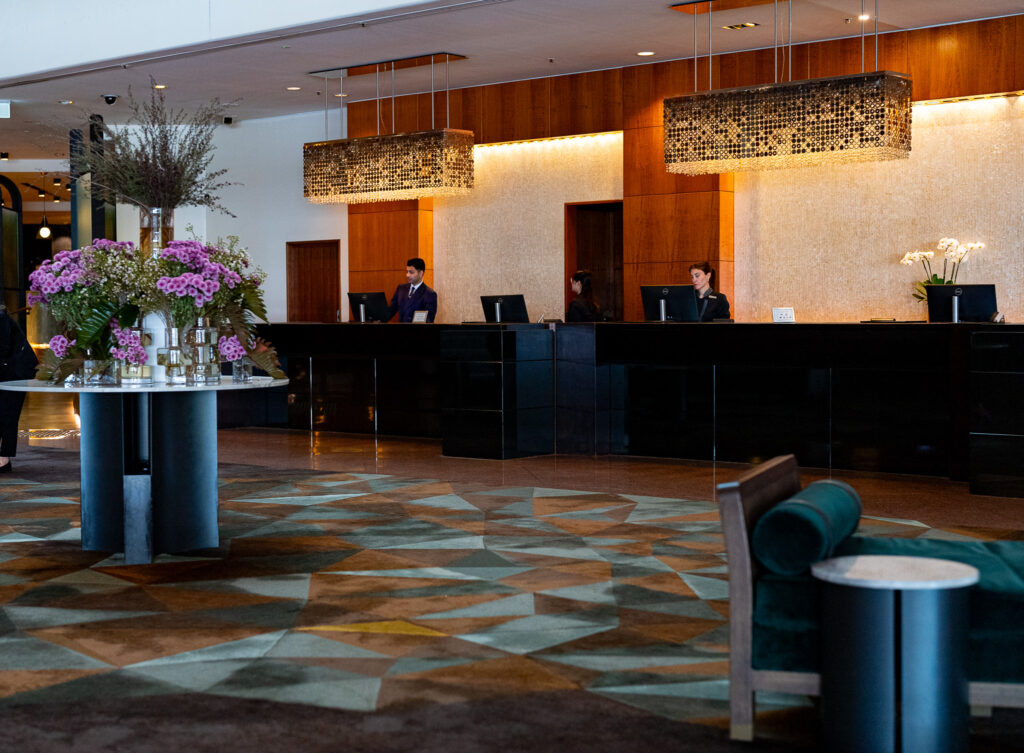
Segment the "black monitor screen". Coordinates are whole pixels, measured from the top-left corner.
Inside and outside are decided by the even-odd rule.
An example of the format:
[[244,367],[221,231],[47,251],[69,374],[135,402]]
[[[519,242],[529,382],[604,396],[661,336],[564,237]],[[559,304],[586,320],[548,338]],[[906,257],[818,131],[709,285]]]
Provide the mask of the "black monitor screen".
[[958,317],[960,321],[981,322],[989,321],[997,310],[995,284],[956,284],[952,285],[926,285],[927,296],[928,316],[930,322],[952,322],[952,300],[954,296],[958,298]]
[[[520,294],[502,295],[481,296],[481,301],[487,322],[518,323],[526,323],[530,321],[527,312],[524,296]],[[498,315],[498,304],[500,304],[500,319]]]
[[[390,312],[386,294],[382,292],[373,292],[363,293],[349,292],[348,294],[351,310],[351,321],[357,322],[364,321],[386,321],[390,319]],[[365,318],[361,316],[360,305],[362,305]]]
[[692,285],[642,285],[641,292],[645,321],[661,321],[661,301],[665,301],[665,321],[696,322],[700,320],[697,311],[696,295]]

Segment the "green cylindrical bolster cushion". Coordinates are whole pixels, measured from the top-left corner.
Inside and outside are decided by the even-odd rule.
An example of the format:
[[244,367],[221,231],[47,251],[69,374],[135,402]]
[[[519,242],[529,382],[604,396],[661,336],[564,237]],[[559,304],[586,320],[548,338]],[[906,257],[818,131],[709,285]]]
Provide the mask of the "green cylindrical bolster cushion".
[[779,503],[761,517],[754,528],[752,546],[755,557],[770,571],[783,575],[796,575],[807,571],[812,564],[830,557],[839,545],[856,530],[862,510],[860,497],[852,487],[842,481],[822,480],[813,483],[789,499]]

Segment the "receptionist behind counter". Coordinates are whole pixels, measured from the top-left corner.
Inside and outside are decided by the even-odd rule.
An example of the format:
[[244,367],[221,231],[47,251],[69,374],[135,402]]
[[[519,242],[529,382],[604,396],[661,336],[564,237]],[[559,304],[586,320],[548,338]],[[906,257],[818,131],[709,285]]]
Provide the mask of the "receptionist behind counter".
[[390,315],[389,319],[397,313],[399,322],[412,322],[414,313],[418,311],[427,311],[427,322],[433,322],[435,318],[437,309],[437,293],[423,282],[425,263],[422,258],[417,257],[408,260],[406,269],[407,283],[398,286],[390,304]]
[[690,265],[689,270],[697,301],[697,309],[699,320],[703,322],[708,322],[718,319],[730,319],[730,305],[724,293],[715,293],[711,285],[715,273],[712,267],[706,262],[701,262]]

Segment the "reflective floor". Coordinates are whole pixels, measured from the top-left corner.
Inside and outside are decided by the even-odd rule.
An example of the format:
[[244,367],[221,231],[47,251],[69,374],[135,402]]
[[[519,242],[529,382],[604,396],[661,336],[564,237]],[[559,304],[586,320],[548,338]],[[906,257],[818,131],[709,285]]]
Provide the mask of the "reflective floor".
[[[401,709],[472,704],[500,697],[510,708],[542,693],[566,694],[573,704],[606,703],[647,715],[656,723],[678,722],[714,729],[722,742],[727,718],[728,582],[713,485],[737,475],[743,468],[640,458],[547,456],[506,462],[442,457],[438,441],[369,438],[265,429],[232,429],[219,432],[221,546],[216,550],[159,558],[153,565],[125,566],[122,557],[80,550],[76,436],[71,397],[31,395],[21,419],[24,448],[0,486],[0,707],[69,704],[94,711],[95,698],[110,702],[188,696],[236,702],[243,699],[353,712],[394,713]],[[1024,501],[969,495],[965,484],[921,477],[836,473],[859,489],[866,507],[861,527],[882,536],[1024,540]],[[764,721],[805,708],[807,699],[766,694],[758,699]],[[53,714],[32,715],[26,738]],[[1007,728],[1001,711],[992,723],[997,731]]]

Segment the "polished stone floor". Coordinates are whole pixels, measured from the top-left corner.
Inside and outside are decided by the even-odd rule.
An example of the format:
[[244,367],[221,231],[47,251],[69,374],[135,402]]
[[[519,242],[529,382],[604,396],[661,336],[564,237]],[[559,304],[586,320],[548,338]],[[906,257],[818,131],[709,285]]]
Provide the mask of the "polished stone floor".
[[[502,462],[442,457],[435,441],[391,440],[272,430],[228,430],[219,432],[221,548],[188,556],[162,556],[151,566],[126,566],[118,556],[80,551],[76,434],[70,400],[29,401],[21,420],[23,451],[0,482],[0,706],[189,693],[371,711],[545,692],[574,692],[613,700],[662,719],[684,720],[724,728],[727,717],[727,574],[713,485],[739,473],[740,467],[645,459],[544,457]],[[861,526],[881,535],[936,538],[1024,539],[1023,501],[968,495],[965,484],[930,478],[836,473],[859,488],[866,507]],[[808,703],[801,697],[761,694],[758,708],[768,714]]]

